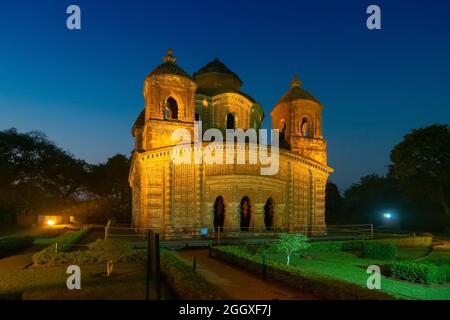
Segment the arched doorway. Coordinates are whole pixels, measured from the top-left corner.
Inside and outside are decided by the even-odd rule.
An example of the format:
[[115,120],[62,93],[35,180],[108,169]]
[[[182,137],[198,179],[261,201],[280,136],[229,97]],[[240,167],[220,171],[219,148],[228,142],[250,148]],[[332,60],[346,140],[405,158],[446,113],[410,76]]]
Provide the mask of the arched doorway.
[[300,133],[303,137],[312,138],[313,138],[313,130],[311,122],[309,118],[307,117],[303,117],[300,124]]
[[264,206],[264,221],[266,228],[267,231],[271,231],[273,229],[274,211],[274,202],[272,198],[268,198]]
[[226,120],[226,129],[235,129],[235,117],[234,113],[227,113]]
[[215,201],[214,206],[214,219],[213,224],[214,222],[214,228],[215,232],[223,232],[224,221],[225,213],[225,207],[224,200],[222,196],[218,196]]
[[171,119],[178,119],[178,107],[177,103],[175,99],[171,97],[169,97],[166,102],[166,107],[164,111],[164,117],[166,120]]
[[251,209],[251,204],[250,200],[248,196],[244,196],[241,201],[240,204],[240,209],[241,219],[240,223],[241,231],[248,231],[250,227],[251,223],[252,214]]

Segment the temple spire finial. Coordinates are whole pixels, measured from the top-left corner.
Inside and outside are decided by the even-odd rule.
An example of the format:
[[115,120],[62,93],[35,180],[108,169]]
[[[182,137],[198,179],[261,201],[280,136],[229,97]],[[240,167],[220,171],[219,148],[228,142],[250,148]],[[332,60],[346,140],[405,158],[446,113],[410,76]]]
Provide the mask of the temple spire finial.
[[176,58],[177,57],[173,56],[173,50],[174,49],[170,48],[167,50],[167,54],[163,59],[163,61],[166,62],[176,63]]
[[298,74],[295,74],[293,80],[291,82],[291,88],[297,87],[301,87],[301,82],[298,77]]

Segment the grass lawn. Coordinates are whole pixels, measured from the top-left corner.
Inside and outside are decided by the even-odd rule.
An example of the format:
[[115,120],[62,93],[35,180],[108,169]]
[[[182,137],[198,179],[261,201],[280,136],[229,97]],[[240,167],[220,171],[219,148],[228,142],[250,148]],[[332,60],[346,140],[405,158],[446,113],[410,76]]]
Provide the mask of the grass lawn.
[[[312,259],[308,259],[295,256],[291,258],[291,264],[305,271],[310,272],[319,273],[328,277],[346,281],[365,287],[368,276],[366,272],[366,266],[371,265],[384,265],[390,261],[361,258],[352,253],[339,251],[308,251]],[[427,286],[389,278],[382,276],[381,285],[381,290],[390,294],[395,297],[406,299],[441,299],[446,300],[450,299],[450,284],[443,285]],[[427,251],[420,249],[415,250],[402,250],[400,256],[419,257],[426,255]],[[435,251],[429,258],[450,258],[450,251]],[[267,258],[277,260],[284,263],[286,262],[286,256],[279,254],[270,254]]]
[[[145,299],[145,284],[146,278],[145,267],[143,263],[135,262],[131,263],[121,263],[115,264],[114,268],[115,274],[110,278],[104,277],[105,268],[105,264],[89,264],[81,265],[81,290],[69,290],[66,285],[66,281],[69,274],[66,274],[66,268],[61,266],[55,267],[16,269],[4,269],[0,274],[0,296],[21,297],[23,299],[54,299],[58,300],[75,299],[99,299],[103,300],[116,299],[127,299],[140,300]],[[162,293],[164,298],[171,297],[163,287]]]

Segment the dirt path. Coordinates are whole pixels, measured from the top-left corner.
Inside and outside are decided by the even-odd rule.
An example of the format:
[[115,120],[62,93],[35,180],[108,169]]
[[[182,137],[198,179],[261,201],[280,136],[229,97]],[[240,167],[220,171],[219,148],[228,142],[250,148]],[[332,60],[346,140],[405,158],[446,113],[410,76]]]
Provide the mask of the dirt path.
[[26,267],[32,263],[32,256],[37,252],[46,247],[44,246],[36,246],[36,245],[29,248],[11,256],[5,257],[0,260],[0,270],[13,269],[18,270],[22,269]]
[[207,248],[197,250],[183,250],[176,253],[187,262],[192,263],[194,255],[196,258],[198,272],[210,282],[214,284],[235,299],[244,300],[250,300],[254,299],[261,300],[272,300],[276,299],[283,300],[317,300],[318,298],[277,282],[267,280],[263,281],[259,275],[255,275],[251,273],[216,259],[209,257]]

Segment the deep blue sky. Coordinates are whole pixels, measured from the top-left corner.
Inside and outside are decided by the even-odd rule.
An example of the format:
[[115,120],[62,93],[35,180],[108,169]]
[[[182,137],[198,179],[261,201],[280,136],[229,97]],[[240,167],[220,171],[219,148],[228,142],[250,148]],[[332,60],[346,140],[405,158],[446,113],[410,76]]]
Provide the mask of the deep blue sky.
[[[330,178],[343,189],[368,173],[385,173],[390,151],[410,129],[436,123],[450,123],[450,1],[348,1],[281,1],[242,0],[238,1],[191,0],[187,1],[90,0],[18,1],[1,2],[0,13],[0,130],[16,126],[19,131],[42,130],[52,140],[78,157],[93,163],[105,161],[108,157],[118,152],[129,154],[132,148],[131,125],[143,107],[142,84],[146,75],[159,64],[168,47],[173,47],[180,66],[192,73],[217,56],[244,80],[243,89],[261,103],[266,113],[265,126],[270,127],[270,110],[287,90],[294,73],[298,73],[304,88],[313,93],[324,105],[324,135],[328,139],[329,163],[336,171]],[[80,5],[82,12],[82,31],[66,30],[66,7],[71,4]],[[365,28],[368,4],[378,4],[382,11],[382,31],[370,31]]]

